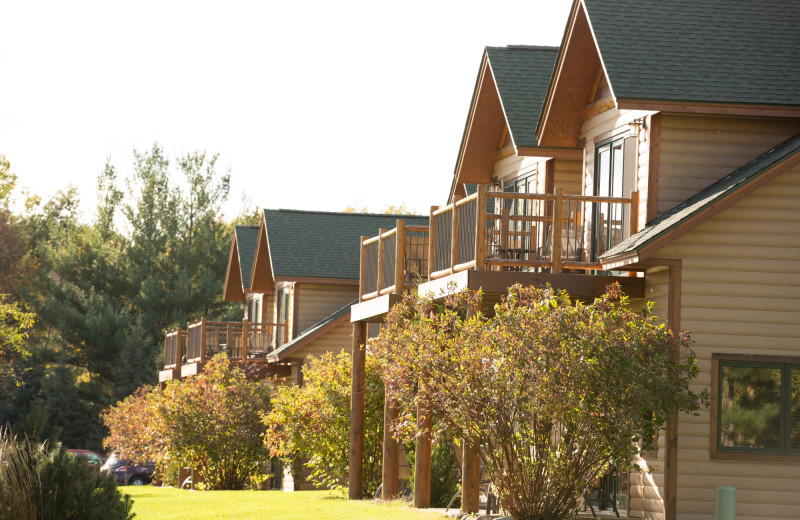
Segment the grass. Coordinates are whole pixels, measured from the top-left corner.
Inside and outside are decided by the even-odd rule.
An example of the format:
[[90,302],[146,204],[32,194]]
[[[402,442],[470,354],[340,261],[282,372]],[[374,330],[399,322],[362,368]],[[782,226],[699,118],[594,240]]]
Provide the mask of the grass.
[[149,486],[129,486],[121,488],[122,492],[132,496],[137,520],[264,520],[268,519],[295,520],[311,519],[316,520],[393,520],[397,519],[442,520],[438,514],[413,509],[407,503],[395,502],[388,504],[379,504],[372,501],[350,501],[340,493],[329,491],[306,491],[287,493],[276,491],[191,491]]

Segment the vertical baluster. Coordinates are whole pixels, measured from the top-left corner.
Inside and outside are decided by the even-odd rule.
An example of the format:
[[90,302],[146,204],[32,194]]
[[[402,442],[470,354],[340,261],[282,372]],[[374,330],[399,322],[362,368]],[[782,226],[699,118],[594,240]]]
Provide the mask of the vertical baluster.
[[402,294],[405,289],[405,258],[406,254],[405,249],[405,221],[400,219],[396,222],[395,245],[395,274],[394,278],[395,288],[394,292],[397,294]]
[[206,361],[206,347],[205,349],[206,341],[206,319],[204,316],[201,320],[201,328],[199,336],[200,360],[201,364]]
[[242,329],[240,342],[241,346],[241,357],[242,361],[246,361],[248,357],[249,338],[248,327],[249,324],[247,319],[242,320]]
[[383,288],[384,254],[384,240],[382,235],[386,232],[386,228],[380,228],[378,238],[378,254],[377,277],[377,295],[380,295],[380,293]]
[[359,284],[359,301],[363,301],[363,297],[365,289],[366,258],[366,247],[363,243],[369,238],[364,236],[360,236],[360,261]]
[[562,219],[563,189],[559,187],[555,189],[555,197],[553,211],[553,216],[551,248],[552,273],[561,273],[561,255]]
[[452,275],[455,266],[458,262],[458,231],[459,209],[455,200],[452,205],[451,228],[451,240],[450,263],[450,269],[449,271]]
[[431,280],[434,269],[435,247],[435,231],[436,229],[434,212],[438,210],[439,206],[431,206],[430,211],[429,223],[428,250],[428,279]]
[[476,226],[475,233],[475,270],[483,270],[485,267],[486,224],[486,185],[480,184],[478,187],[478,197],[476,203],[476,215],[475,222]]

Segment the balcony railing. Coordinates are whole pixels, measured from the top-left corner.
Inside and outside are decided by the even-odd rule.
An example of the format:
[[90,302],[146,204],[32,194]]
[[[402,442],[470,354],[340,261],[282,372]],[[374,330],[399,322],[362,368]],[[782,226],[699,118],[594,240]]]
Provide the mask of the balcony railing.
[[427,280],[428,268],[428,227],[405,225],[405,221],[398,219],[396,228],[390,230],[380,229],[377,237],[361,237],[360,301],[366,300],[390,293],[402,293],[408,288],[419,284]]
[[497,192],[487,193],[485,186],[480,186],[477,193],[441,208],[433,207],[430,214],[430,252],[429,279],[433,280],[467,269],[490,270],[535,270],[559,273],[565,269],[598,270],[602,268],[596,257],[634,233],[637,221],[638,193],[633,191],[630,197],[611,197],[576,195],[564,195],[560,188],[556,188],[553,194],[540,194]]
[[229,358],[243,361],[266,358],[267,354],[288,340],[287,334],[288,330],[285,324],[261,323],[249,323],[247,319],[240,322],[220,322],[208,321],[204,318],[199,321],[187,325],[187,330],[176,329],[165,334],[165,352],[164,369],[172,368],[184,364],[202,362],[220,353],[225,354]]

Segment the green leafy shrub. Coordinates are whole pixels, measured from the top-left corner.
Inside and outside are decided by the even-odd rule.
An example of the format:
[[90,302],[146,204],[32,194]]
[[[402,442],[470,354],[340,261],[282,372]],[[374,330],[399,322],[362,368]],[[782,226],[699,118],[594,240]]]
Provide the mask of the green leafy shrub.
[[[278,386],[272,400],[272,411],[265,415],[264,422],[267,428],[265,442],[272,454],[288,460],[300,455],[306,458],[306,466],[311,472],[309,479],[319,485],[332,488],[346,484],[349,465],[349,450],[351,375],[352,364],[350,356],[345,352],[335,356],[330,352],[321,357],[309,356],[304,367],[304,386]],[[362,496],[373,496],[381,480],[381,445],[383,430],[383,385],[377,370],[376,361],[368,357],[366,361],[363,478]]]

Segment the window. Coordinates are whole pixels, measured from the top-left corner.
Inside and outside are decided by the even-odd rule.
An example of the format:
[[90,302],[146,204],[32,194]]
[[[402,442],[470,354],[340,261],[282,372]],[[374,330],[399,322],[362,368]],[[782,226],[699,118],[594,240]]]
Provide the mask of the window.
[[277,328],[277,345],[279,346],[283,344],[287,336],[285,329],[287,322],[288,313],[289,291],[282,287],[278,292],[276,303],[277,307],[277,323],[282,326]]
[[[635,188],[635,155],[636,137],[617,137],[598,144],[595,153],[595,164],[594,195],[608,197],[627,197]],[[617,203],[600,203],[595,205],[592,244],[592,260],[596,261],[598,257],[629,236],[629,206]]]
[[746,356],[716,355],[714,361],[714,372],[716,379],[712,413],[716,418],[714,442],[718,458],[769,458],[800,455],[800,358],[789,358],[769,356]]

